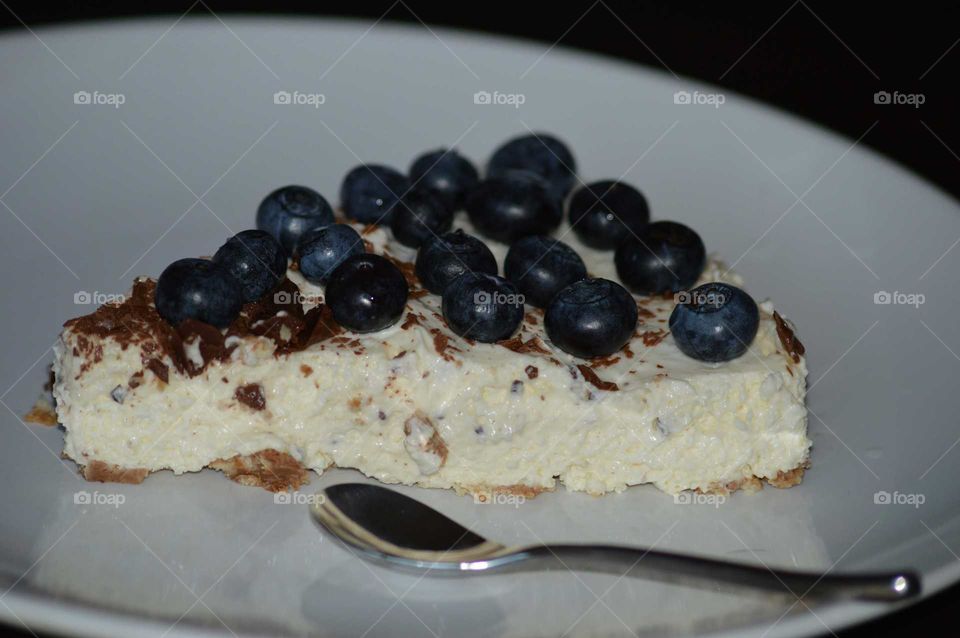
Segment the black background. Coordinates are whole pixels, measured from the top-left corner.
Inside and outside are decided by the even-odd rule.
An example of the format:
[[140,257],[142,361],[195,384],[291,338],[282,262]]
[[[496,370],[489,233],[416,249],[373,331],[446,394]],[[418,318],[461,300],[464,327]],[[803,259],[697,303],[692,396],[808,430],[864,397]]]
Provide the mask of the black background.
[[[190,15],[268,12],[342,16],[444,26],[504,34],[598,52],[686,75],[764,100],[856,139],[877,122],[861,142],[893,158],[955,196],[960,198],[960,130],[956,84],[960,69],[960,5],[943,6],[931,3],[788,2],[667,2],[605,0],[549,3],[487,0],[435,2],[402,1],[326,3],[278,0],[265,4],[211,0],[204,2],[84,0],[68,3],[1,0],[0,26],[13,30],[55,22],[167,14],[174,20],[188,10]],[[910,609],[840,634],[843,638],[894,635],[954,635],[951,608],[960,597],[960,587],[955,587]],[[925,103],[919,106],[874,103],[875,92],[922,94]]]

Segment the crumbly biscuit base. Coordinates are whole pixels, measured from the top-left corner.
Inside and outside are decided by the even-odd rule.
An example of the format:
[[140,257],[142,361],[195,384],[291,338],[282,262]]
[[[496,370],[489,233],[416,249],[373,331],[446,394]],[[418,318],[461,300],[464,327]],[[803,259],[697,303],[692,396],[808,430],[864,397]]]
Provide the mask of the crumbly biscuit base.
[[[295,490],[309,483],[309,470],[289,454],[272,449],[266,449],[250,455],[236,456],[211,462],[207,467],[223,472],[230,479],[242,485],[262,488],[272,492]],[[736,491],[756,492],[762,489],[764,483],[780,489],[790,488],[801,483],[810,461],[788,471],[779,471],[776,476],[764,478],[753,476],[725,483],[712,484],[708,489],[695,491],[708,494],[728,495]],[[124,468],[99,461],[92,461],[81,468],[81,473],[88,481],[128,483],[141,483],[150,472],[142,468]],[[512,485],[485,485],[455,486],[457,494],[473,494],[481,502],[488,500],[494,495],[506,495],[531,499],[544,492],[554,491],[546,487],[516,484]]]

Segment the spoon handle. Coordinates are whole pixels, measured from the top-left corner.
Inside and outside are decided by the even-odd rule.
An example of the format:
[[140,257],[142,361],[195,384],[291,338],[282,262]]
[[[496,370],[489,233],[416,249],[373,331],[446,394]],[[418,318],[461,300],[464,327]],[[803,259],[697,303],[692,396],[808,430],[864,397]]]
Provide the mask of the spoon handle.
[[[921,587],[919,578],[910,571],[853,575],[841,575],[792,571],[629,547],[598,545],[545,545],[522,549],[514,555],[515,561],[504,561],[521,570],[528,568],[583,570],[647,578],[683,585],[731,585],[795,595],[799,598],[814,597],[837,597],[886,602],[902,600],[919,594]],[[529,561],[536,564],[524,566]]]

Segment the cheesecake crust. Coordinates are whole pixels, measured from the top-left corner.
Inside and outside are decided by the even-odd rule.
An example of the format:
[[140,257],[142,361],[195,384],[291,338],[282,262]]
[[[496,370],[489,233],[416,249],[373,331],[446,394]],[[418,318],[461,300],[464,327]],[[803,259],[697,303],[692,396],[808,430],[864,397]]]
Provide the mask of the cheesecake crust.
[[[207,467],[220,471],[231,480],[245,486],[258,487],[274,493],[299,489],[309,483],[309,470],[292,456],[274,449],[265,449],[250,455],[236,456],[211,462]],[[789,471],[778,471],[775,477],[764,478],[752,476],[725,483],[716,483],[704,490],[696,489],[697,493],[727,496],[737,491],[754,492],[762,490],[765,483],[779,489],[786,489],[800,484],[810,464],[808,460]],[[90,482],[110,482],[132,484],[142,483],[151,471],[141,468],[124,468],[99,461],[91,461],[80,469],[82,476]],[[550,487],[515,484],[511,485],[484,485],[454,486],[455,491],[461,495],[472,494],[481,502],[489,501],[492,495],[506,495],[532,499],[542,493],[555,491]]]
[[763,478],[756,476],[746,477],[742,479],[725,483],[715,483],[705,490],[695,490],[699,493],[719,495],[728,495],[736,491],[756,492],[762,490],[765,483],[779,489],[786,489],[797,485],[801,483],[806,470],[810,467],[809,458],[800,465],[788,471],[778,471],[776,476]]
[[81,467],[81,474],[87,480],[93,482],[109,482],[131,484],[137,484],[142,483],[150,472],[146,469],[142,468],[123,468],[116,465],[94,460]]
[[216,460],[210,463],[207,467],[221,471],[230,479],[242,485],[260,487],[268,491],[277,493],[297,489],[309,483],[309,474],[307,469],[291,455],[274,449],[266,449],[253,454]]
[[24,417],[24,421],[40,425],[51,427],[59,425],[55,409],[48,399],[41,397],[34,405],[31,409]]

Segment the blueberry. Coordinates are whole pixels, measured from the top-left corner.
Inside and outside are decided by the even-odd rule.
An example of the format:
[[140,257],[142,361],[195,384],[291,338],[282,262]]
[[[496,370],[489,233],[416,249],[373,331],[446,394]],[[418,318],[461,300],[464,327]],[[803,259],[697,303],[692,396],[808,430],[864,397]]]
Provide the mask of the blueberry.
[[759,314],[757,304],[749,295],[739,288],[724,283],[710,282],[678,295],[678,302],[669,319],[669,327],[678,348],[689,357],[708,362],[722,362],[738,358],[745,352],[757,333],[759,324]]
[[557,138],[545,133],[535,133],[514,138],[501,145],[493,154],[487,166],[487,176],[499,175],[507,171],[517,169],[531,171],[542,177],[549,183],[551,191],[561,202],[573,186],[576,168],[576,162],[569,148]]
[[633,297],[625,288],[610,280],[598,278],[583,279],[568,286],[555,295],[546,309],[544,322],[546,331],[552,343],[566,352],[581,358],[590,358],[610,355],[626,344],[634,333],[638,317],[638,308]]
[[343,180],[340,191],[341,205],[346,216],[363,223],[389,225],[391,207],[411,188],[408,178],[395,169],[386,166],[374,164],[362,164],[350,170]]
[[465,272],[475,272],[496,275],[498,271],[496,259],[488,247],[480,240],[459,229],[441,236],[428,239],[418,251],[415,267],[415,273],[423,285],[431,292],[441,295],[449,283]]
[[517,330],[524,316],[523,298],[513,284],[505,279],[494,275],[468,272],[454,279],[443,292],[442,303],[443,316],[451,330],[461,336],[482,342],[489,343],[508,338]]
[[381,330],[397,322],[403,313],[408,295],[408,285],[401,271],[390,260],[378,255],[365,253],[348,257],[330,274],[325,291],[325,300],[331,309],[334,320],[341,325],[356,332],[371,332]]
[[363,254],[365,250],[362,238],[352,227],[344,224],[332,224],[325,227],[313,230],[302,238],[297,249],[299,260],[299,270],[306,279],[314,283],[322,283],[326,281],[335,268],[352,255]]
[[698,234],[686,226],[675,222],[663,221],[649,224],[638,232],[636,237],[631,237],[618,247],[615,254],[615,265],[621,281],[635,293],[647,295],[684,290],[693,285],[703,272],[706,260],[705,247]]
[[541,178],[527,171],[510,171],[498,176],[488,178],[477,185],[469,194],[466,203],[466,209],[473,224],[481,234],[501,242],[510,243],[524,236],[550,234],[562,221],[562,211],[559,201],[550,192],[547,183]]
[[333,210],[325,198],[312,189],[301,186],[287,186],[274,191],[263,200],[258,209],[256,218],[257,228],[271,234],[283,247],[288,254],[292,254],[300,237],[309,230],[335,222]]
[[570,284],[587,276],[586,268],[583,261],[577,253],[566,244],[547,236],[537,235],[522,238],[511,245],[504,262],[505,277],[513,282],[524,296],[527,303],[544,309],[556,293]]
[[586,245],[601,250],[610,250],[615,248],[625,239],[638,233],[649,221],[649,206],[644,196],[637,190],[628,184],[611,180],[604,180],[589,184],[574,192],[569,205],[569,220],[575,233]]
[[444,204],[451,211],[459,210],[463,206],[467,192],[475,186],[479,180],[477,170],[470,161],[453,149],[439,149],[421,155],[415,159],[409,170],[410,180],[418,186],[428,190]]
[[393,207],[391,211],[391,228],[396,239],[404,245],[417,248],[426,240],[448,231],[452,224],[453,212],[440,201],[427,191],[414,188],[407,192]]
[[169,265],[160,276],[156,286],[155,303],[159,315],[174,326],[189,318],[196,319],[221,329],[227,326],[239,315],[243,302],[243,291],[240,283],[221,265],[205,259],[188,258],[176,261]]
[[215,254],[212,261],[224,267],[241,285],[243,302],[251,302],[260,298],[275,286],[285,276],[287,265],[287,256],[283,248],[271,234],[261,230],[245,230],[231,237]]

